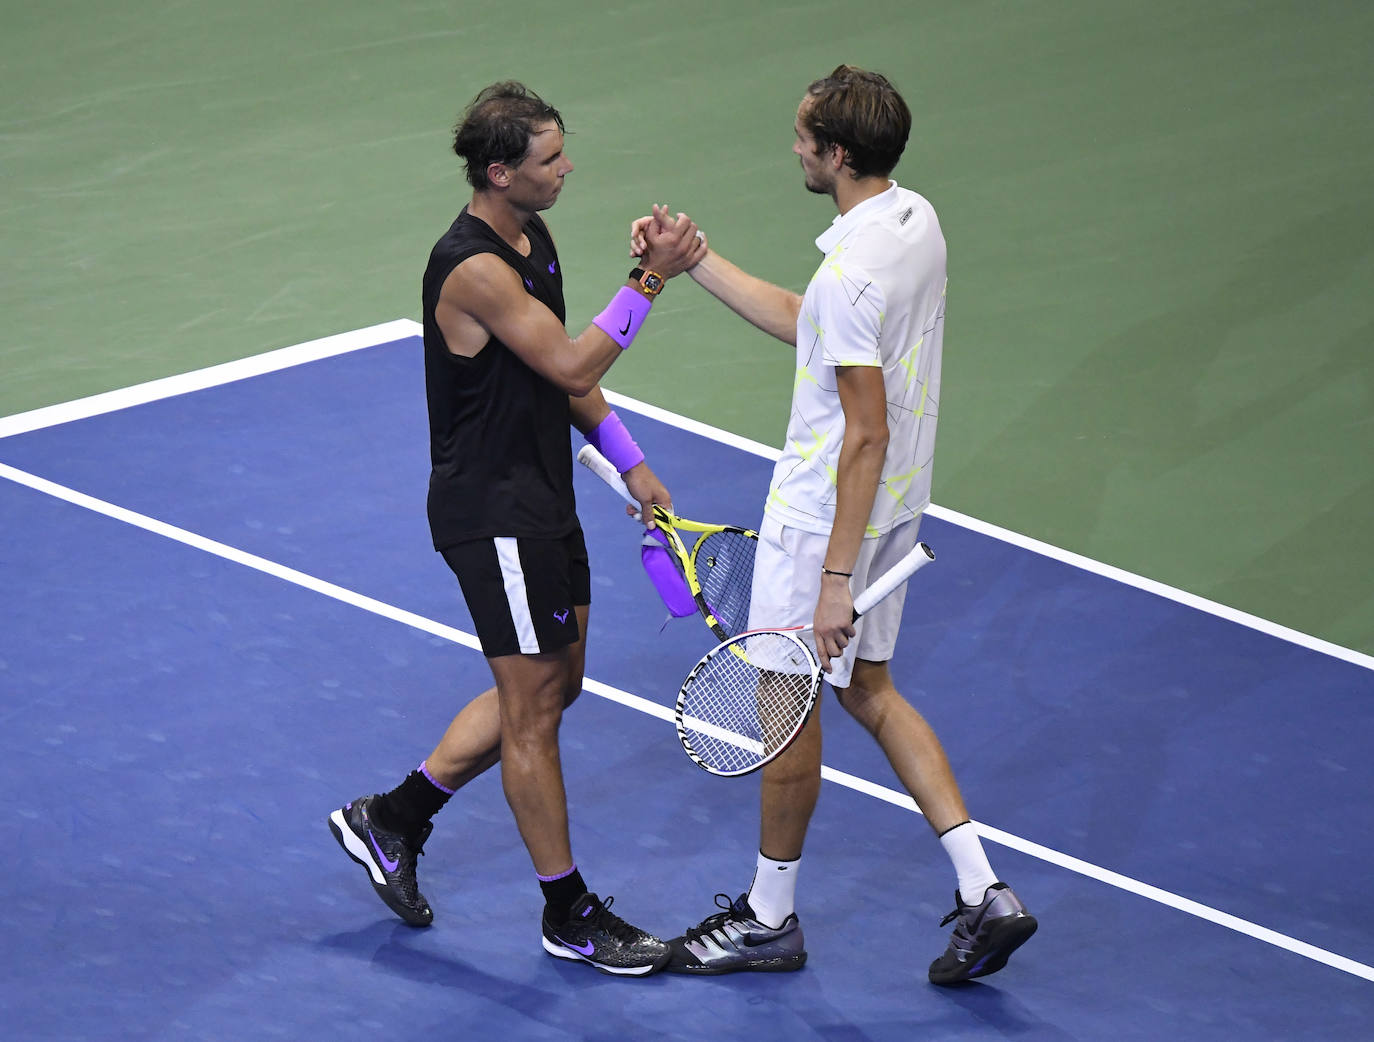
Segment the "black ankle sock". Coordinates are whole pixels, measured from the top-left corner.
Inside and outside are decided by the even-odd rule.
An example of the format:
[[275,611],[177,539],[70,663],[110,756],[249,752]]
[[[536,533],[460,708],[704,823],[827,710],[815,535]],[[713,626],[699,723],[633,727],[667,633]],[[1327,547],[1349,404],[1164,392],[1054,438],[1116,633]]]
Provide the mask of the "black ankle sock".
[[371,815],[379,828],[407,836],[418,834],[447,802],[453,793],[440,787],[421,770],[414,770],[393,790],[378,797],[371,805]]
[[568,919],[574,902],[587,892],[586,885],[575,865],[568,874],[552,880],[540,879],[540,886],[546,901],[544,916],[551,924],[559,925]]

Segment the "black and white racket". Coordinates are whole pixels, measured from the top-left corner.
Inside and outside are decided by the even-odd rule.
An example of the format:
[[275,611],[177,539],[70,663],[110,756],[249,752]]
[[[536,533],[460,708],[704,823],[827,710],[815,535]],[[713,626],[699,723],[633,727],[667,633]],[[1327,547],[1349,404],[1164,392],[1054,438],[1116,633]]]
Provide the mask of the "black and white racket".
[[[802,637],[811,627],[752,630],[730,637],[702,657],[683,682],[676,702],[675,719],[679,739],[687,755],[700,767],[717,776],[734,777],[751,773],[781,755],[799,735],[817,701],[824,675],[811,649]],[[856,620],[896,590],[918,570],[936,557],[925,543],[920,543],[853,600]]]

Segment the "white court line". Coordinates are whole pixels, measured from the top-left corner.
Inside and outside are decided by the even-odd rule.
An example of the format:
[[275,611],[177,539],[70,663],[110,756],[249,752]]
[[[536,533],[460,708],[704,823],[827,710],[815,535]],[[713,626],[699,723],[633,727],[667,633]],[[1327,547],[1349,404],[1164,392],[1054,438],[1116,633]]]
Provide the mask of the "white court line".
[[[1071,566],[1176,602],[1183,605],[1369,670],[1374,670],[1374,656],[1364,654],[1110,565],[1092,559],[952,510],[933,504],[925,510],[928,515]],[[605,398],[617,408],[625,408],[663,423],[770,460],[779,459],[780,450],[611,391],[603,391]]]
[[[214,386],[422,334],[423,326],[414,320],[400,319],[197,370],[39,409],[0,418],[0,439]],[[934,504],[926,510],[930,516],[1138,589],[1374,672],[1374,656],[1364,654],[1043,542]],[[609,390],[604,395],[609,402],[666,424],[770,460],[778,459],[778,449]]]
[[228,383],[421,334],[422,326],[412,320],[397,320],[272,351],[75,400],[0,418],[0,438],[53,426]]
[[[1,463],[0,477],[47,495],[269,575],[358,608],[480,652],[480,643],[473,635],[220,542],[96,498]],[[984,838],[1049,863],[1197,917],[1341,971],[1374,982],[1374,968],[1180,896],[980,823],[973,823]],[[824,779],[918,814],[919,809],[908,795],[829,767],[821,768]],[[646,699],[587,677],[584,690],[669,723],[673,722],[673,710]]]

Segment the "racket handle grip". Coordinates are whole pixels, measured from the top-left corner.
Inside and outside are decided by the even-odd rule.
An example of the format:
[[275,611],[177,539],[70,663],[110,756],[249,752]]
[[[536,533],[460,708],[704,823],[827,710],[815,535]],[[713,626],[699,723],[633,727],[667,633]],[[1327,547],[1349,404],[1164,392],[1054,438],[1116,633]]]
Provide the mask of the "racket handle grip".
[[935,554],[927,544],[921,542],[859,595],[854,602],[854,614],[856,619],[867,612],[884,599],[922,567],[935,559]]
[[636,508],[636,517],[639,518],[639,503],[629,491],[620,474],[605,456],[591,444],[584,444],[577,453],[577,461],[582,464],[614,490],[629,504]]

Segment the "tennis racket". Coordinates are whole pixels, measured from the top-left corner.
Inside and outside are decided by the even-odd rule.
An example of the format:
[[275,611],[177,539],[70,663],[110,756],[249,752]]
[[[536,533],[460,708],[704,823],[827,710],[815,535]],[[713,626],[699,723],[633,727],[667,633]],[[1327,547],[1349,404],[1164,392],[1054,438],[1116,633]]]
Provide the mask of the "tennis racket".
[[[663,546],[697,610],[719,641],[747,630],[757,533],[739,526],[702,523],[679,517],[656,504],[653,512]],[[635,508],[637,518],[639,505],[612,464],[594,447],[588,443],[579,450],[576,458]],[[645,556],[645,566],[664,600],[673,609],[673,594],[651,570],[651,557]]]
[[[812,627],[747,631],[727,639],[704,656],[685,678],[676,701],[675,720],[680,744],[693,762],[711,774],[730,778],[751,773],[780,756],[799,735],[817,701],[824,675],[811,649],[802,638]],[[854,599],[854,620],[869,611],[936,556],[925,543],[920,543]]]

